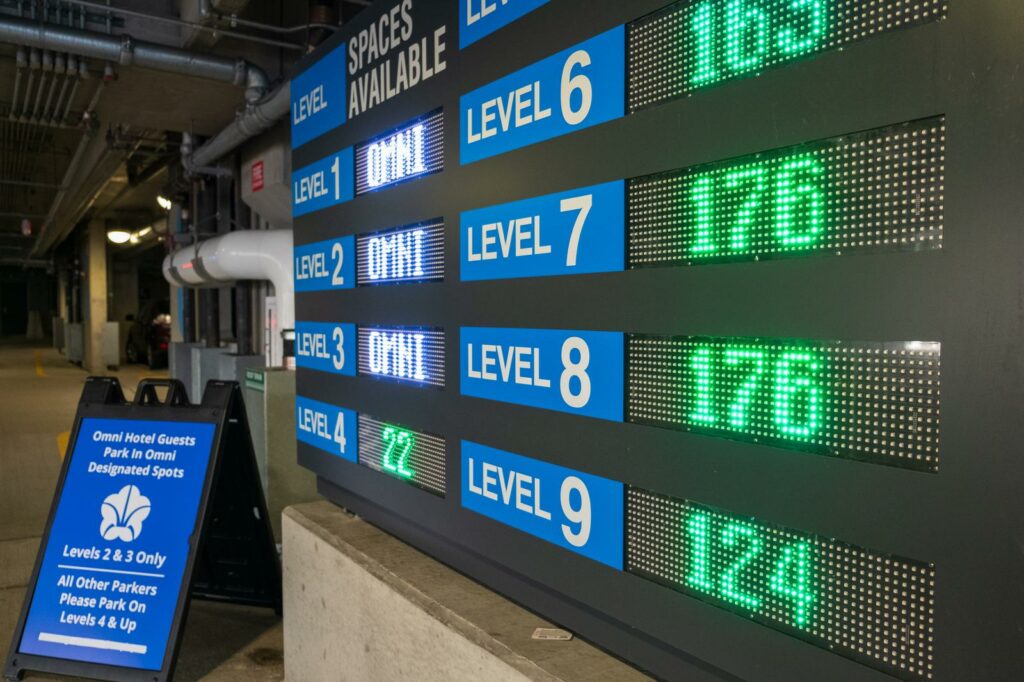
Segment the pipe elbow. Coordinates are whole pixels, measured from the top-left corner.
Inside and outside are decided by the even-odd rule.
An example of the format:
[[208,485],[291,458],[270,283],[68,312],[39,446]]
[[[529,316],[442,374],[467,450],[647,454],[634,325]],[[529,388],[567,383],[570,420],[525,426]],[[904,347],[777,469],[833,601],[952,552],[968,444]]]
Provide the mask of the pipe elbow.
[[245,98],[248,103],[253,104],[259,102],[267,92],[269,88],[269,79],[265,72],[260,68],[243,60],[239,60],[236,67],[236,85],[245,85]]

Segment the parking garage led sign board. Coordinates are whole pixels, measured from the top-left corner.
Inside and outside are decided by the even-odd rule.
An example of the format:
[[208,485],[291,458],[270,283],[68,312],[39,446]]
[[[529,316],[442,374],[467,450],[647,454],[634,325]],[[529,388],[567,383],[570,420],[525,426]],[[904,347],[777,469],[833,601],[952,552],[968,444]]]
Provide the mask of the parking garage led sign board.
[[444,222],[438,219],[405,227],[391,229],[358,236],[357,242],[358,264],[358,282],[360,286],[384,284],[410,283],[442,280],[444,276]]
[[356,193],[361,194],[380,189],[400,182],[443,170],[444,165],[443,150],[444,120],[443,111],[439,110],[397,130],[360,145],[356,149]]
[[367,467],[428,491],[443,498],[446,493],[446,441],[441,437],[379,420],[364,414],[359,414],[359,463]]
[[358,329],[358,373],[362,375],[389,379],[423,386],[444,387],[445,383],[444,343],[445,337],[443,330],[411,327],[360,327]]

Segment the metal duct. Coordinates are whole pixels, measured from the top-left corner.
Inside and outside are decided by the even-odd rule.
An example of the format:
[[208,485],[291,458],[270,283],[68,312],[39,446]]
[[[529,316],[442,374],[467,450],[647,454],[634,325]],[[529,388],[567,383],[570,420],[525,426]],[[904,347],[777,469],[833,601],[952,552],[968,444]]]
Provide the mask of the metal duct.
[[190,173],[211,165],[249,139],[265,131],[288,113],[290,106],[290,81],[285,81],[261,102],[249,105],[244,113],[219,133],[189,155],[190,147],[182,146],[184,166]]
[[260,68],[245,61],[201,54],[153,43],[138,41],[125,34],[117,36],[38,23],[13,17],[2,16],[0,20],[0,41],[47,50],[61,51],[117,63],[223,81],[246,87],[246,101],[256,102],[265,95],[269,82],[267,76]]

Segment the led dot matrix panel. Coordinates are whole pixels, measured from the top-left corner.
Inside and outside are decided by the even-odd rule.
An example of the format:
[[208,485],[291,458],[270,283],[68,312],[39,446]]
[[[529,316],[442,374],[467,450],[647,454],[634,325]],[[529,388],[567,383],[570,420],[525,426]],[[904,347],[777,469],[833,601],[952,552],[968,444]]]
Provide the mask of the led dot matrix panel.
[[369,327],[359,326],[358,331],[358,374],[418,385],[439,388],[445,387],[445,364],[444,351],[445,335],[444,330],[412,327]]
[[939,343],[859,343],[700,337],[660,337],[633,335],[627,337],[628,376],[627,421],[677,429],[925,471],[937,471],[939,462],[940,350]]
[[361,286],[384,284],[411,283],[444,280],[444,223],[440,218],[422,223],[357,236],[357,283]]
[[355,152],[356,195],[385,188],[398,183],[442,171],[444,167],[444,112],[438,110],[357,146]]
[[358,463],[443,497],[446,491],[445,464],[446,444],[444,438],[378,420],[361,413],[358,418],[359,440]]
[[703,263],[857,251],[941,249],[943,226],[945,127],[943,118],[934,118],[651,176],[630,179],[628,195],[629,234],[627,259],[630,267]]
[[742,614],[751,619],[905,679],[931,679],[933,664],[935,569],[931,565],[860,548],[834,540],[780,527],[706,506],[630,487],[627,492],[627,571]]
[[628,38],[630,59],[628,103],[631,112],[689,94],[699,89],[736,78],[755,75],[765,69],[889,31],[938,20],[946,16],[949,0],[682,0],[661,11],[630,24]]

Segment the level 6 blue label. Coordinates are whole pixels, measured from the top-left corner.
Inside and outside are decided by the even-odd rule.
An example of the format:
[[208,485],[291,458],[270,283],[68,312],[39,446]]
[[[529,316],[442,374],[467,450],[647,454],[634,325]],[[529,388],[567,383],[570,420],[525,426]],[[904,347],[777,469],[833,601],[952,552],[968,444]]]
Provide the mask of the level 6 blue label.
[[346,323],[300,322],[295,323],[295,350],[297,366],[342,375],[355,376],[356,358],[356,338],[355,325]]
[[625,28],[620,26],[460,97],[460,161],[467,164],[624,116],[625,66]]
[[624,180],[579,189],[465,212],[461,216],[461,260],[460,277],[464,281],[622,271],[625,265],[625,217]]
[[290,86],[291,110],[291,143],[293,149],[337,127],[346,121],[346,45],[342,43],[301,74],[293,79]]
[[353,149],[349,147],[293,172],[292,177],[292,195],[293,217],[297,217],[351,200],[354,195],[354,182]]
[[623,558],[623,484],[618,482],[467,441],[461,441],[461,503],[463,507],[614,568],[621,570]]
[[296,399],[297,415],[297,439],[334,455],[353,462],[357,460],[358,445],[357,416],[355,411],[339,407],[297,395]]
[[339,238],[295,247],[293,252],[294,256],[294,279],[296,292],[303,292],[354,288],[356,284],[355,267],[355,236],[347,236]]
[[461,394],[471,396],[618,421],[623,419],[624,363],[623,333],[607,332],[467,327],[460,330]]
[[458,0],[460,9],[460,50],[514,21],[522,16],[547,3],[550,0]]

